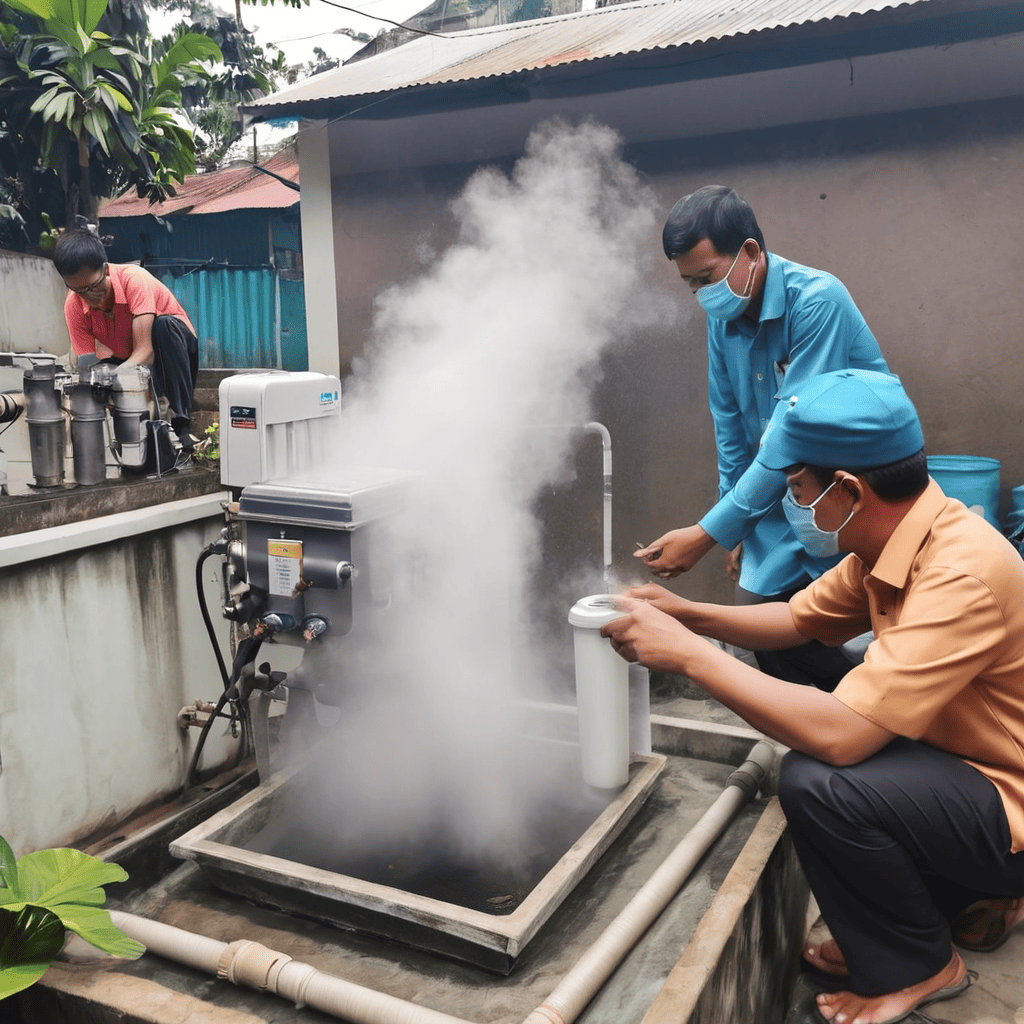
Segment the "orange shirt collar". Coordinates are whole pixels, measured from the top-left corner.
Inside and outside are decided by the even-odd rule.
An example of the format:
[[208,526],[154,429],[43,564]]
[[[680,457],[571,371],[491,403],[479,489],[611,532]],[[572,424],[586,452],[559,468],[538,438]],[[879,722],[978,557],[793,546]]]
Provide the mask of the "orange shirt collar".
[[931,480],[926,488],[891,534],[870,574],[897,589],[902,589],[906,586],[912,565],[935,521],[947,501],[947,497],[935,481]]

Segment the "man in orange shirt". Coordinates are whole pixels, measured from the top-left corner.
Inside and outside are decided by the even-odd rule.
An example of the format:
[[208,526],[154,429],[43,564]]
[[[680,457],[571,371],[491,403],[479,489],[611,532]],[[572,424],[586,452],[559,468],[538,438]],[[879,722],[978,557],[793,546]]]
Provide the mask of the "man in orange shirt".
[[85,229],[65,232],[57,241],[52,259],[68,290],[64,311],[73,350],[80,356],[94,354],[98,360],[113,359],[122,364],[141,364],[149,367],[155,399],[166,399],[170,423],[185,450],[195,445],[190,433],[190,415],[198,368],[198,344],[193,325],[171,291],[141,266],[109,264],[100,238]]
[[[997,947],[1024,915],[1024,564],[1004,537],[929,480],[918,416],[896,377],[867,370],[842,370],[809,379],[773,415],[757,458],[768,469],[785,471],[789,492],[782,502],[794,531],[809,550],[851,553],[787,603],[732,607],[689,602],[654,584],[632,589],[622,603],[626,615],[603,628],[621,655],[655,669],[687,675],[761,731],[792,748],[782,762],[779,792],[798,856],[833,938],[803,952],[813,967],[839,978],[841,991],[816,997],[820,1015],[839,1024],[886,1024],[905,1019],[919,1006],[959,994],[971,980],[954,945],[982,951]],[[829,693],[769,677],[700,639],[699,634],[752,649],[784,649],[811,638],[836,646],[870,629],[875,633],[865,658]]]

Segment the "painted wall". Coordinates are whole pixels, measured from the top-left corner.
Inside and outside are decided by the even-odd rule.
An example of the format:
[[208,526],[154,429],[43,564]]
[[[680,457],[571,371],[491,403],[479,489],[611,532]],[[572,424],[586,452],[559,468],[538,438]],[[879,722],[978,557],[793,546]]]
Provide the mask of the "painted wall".
[[[729,183],[749,200],[757,212],[770,251],[833,272],[845,282],[921,411],[929,452],[988,455],[1002,461],[1002,490],[1024,482],[1024,454],[1019,438],[1024,409],[1018,372],[1024,345],[1024,294],[1015,271],[1024,257],[1024,209],[1019,198],[1024,175],[1024,102],[1020,96],[910,111],[888,113],[663,142],[635,142],[625,153],[656,191],[665,215],[680,196],[708,182]],[[605,377],[595,396],[595,416],[610,426],[615,454],[615,563],[626,566],[634,542],[695,521],[714,499],[716,480],[714,445],[707,406],[704,316],[667,261],[660,263],[666,284],[678,289],[682,322],[643,338],[627,338],[607,357]],[[375,296],[387,285],[419,274],[423,256],[450,241],[453,225],[447,208],[477,164],[334,176],[334,242],[342,372],[364,346]],[[689,595],[729,601],[732,589],[722,572],[723,551],[711,553],[678,587]],[[393,146],[414,137],[415,125],[394,128]],[[595,96],[591,114],[600,121],[604,97]],[[345,136],[332,141],[332,154],[345,150]],[[452,141],[453,152],[464,148],[465,136]],[[650,242],[660,253],[660,236]],[[594,550],[601,544],[595,525]]]
[[[196,560],[203,547],[218,534],[223,521],[215,496],[0,540],[0,606],[4,622],[0,647],[5,676],[0,695],[0,830],[18,854],[37,848],[69,844],[104,824],[111,825],[140,807],[178,795],[199,729],[182,732],[175,723],[178,711],[198,697],[215,701],[222,688],[214,654],[201,619],[194,582]],[[202,579],[218,633],[226,646],[227,626],[218,616],[217,558],[206,560]],[[216,726],[207,743],[201,767],[225,762],[236,747],[224,728]]]
[[59,355],[68,353],[70,345],[63,315],[63,303],[67,293],[50,260],[18,253],[0,250],[0,351],[44,351]]

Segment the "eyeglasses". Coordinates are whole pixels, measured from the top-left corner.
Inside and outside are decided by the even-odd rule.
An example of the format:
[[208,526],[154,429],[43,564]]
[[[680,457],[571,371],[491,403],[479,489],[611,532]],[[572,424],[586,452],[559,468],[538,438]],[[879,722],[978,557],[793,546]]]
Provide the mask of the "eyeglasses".
[[71,291],[77,294],[82,295],[96,292],[105,286],[107,271],[107,264],[105,262],[101,269],[101,273],[99,278],[87,285],[79,287],[74,287],[68,286]]

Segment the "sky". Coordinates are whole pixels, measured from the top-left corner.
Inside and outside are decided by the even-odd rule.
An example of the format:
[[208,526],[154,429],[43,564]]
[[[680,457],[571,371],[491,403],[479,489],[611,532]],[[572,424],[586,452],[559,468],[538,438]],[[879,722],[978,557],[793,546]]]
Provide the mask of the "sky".
[[[314,48],[319,47],[330,57],[345,61],[364,45],[337,31],[344,27],[373,36],[394,26],[377,18],[400,22],[426,8],[431,0],[345,0],[345,6],[377,17],[370,17],[346,10],[320,0],[310,0],[307,5],[298,9],[279,3],[265,5],[242,4],[242,23],[265,49],[275,43],[284,53],[289,65],[314,61]],[[296,128],[256,125],[257,142],[263,155],[271,151],[292,135]],[[150,29],[154,34],[164,31],[182,18],[180,14],[149,10]],[[252,129],[229,154],[229,159],[251,159]],[[211,5],[216,9],[234,15],[234,0],[222,0]]]
[[[345,27],[374,36],[381,30],[394,27],[387,23],[341,9],[319,0],[310,0],[308,5],[298,9],[278,3],[266,6],[242,4],[242,22],[265,48],[270,43],[277,44],[284,52],[290,64],[312,60],[314,47],[319,46],[330,56],[345,60],[363,45],[344,35],[338,34],[338,29]],[[346,0],[345,6],[393,21],[400,22],[428,6],[429,0]],[[234,4],[228,1],[212,5],[234,14]]]
[[[242,13],[243,21],[262,44],[275,43],[283,49],[290,63],[312,59],[314,46],[319,46],[331,56],[346,59],[362,45],[354,42],[348,36],[336,34],[339,28],[345,27],[374,36],[381,30],[394,27],[387,23],[334,7],[320,0],[310,0],[309,6],[298,10],[277,5],[264,7],[246,5]],[[429,0],[355,0],[345,6],[399,23],[429,5]]]

